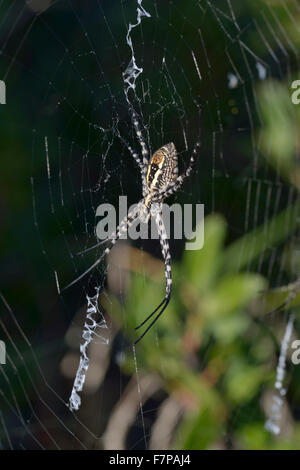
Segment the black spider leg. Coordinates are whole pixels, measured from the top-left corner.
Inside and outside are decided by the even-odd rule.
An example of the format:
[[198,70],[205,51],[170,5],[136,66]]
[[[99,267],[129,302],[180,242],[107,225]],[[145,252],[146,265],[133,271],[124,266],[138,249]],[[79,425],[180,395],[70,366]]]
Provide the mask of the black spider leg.
[[78,282],[96,267],[103,260],[104,256],[109,254],[111,250],[118,240],[122,234],[128,229],[126,228],[131,226],[137,217],[139,209],[139,204],[137,204],[130,213],[125,216],[119,225],[116,230],[111,236],[111,237],[106,239],[82,252],[88,251],[93,249],[107,241],[110,241],[110,244],[104,251],[95,263],[93,263],[90,267],[74,280],[62,289],[61,288],[61,292],[62,292],[69,288]]
[[152,327],[160,317],[167,307],[168,304],[170,300],[170,296],[169,298],[165,298],[157,308],[148,316],[146,320],[141,323],[138,327],[135,327],[135,330],[139,329],[142,326],[156,313],[158,309],[162,306],[162,308],[155,318],[154,319],[142,334],[134,343],[134,345],[141,341],[146,334]]
[[136,330],[146,324],[153,316],[158,311],[159,311],[154,319],[138,339],[134,342],[135,346],[146,334],[156,322],[165,310],[167,307],[170,300],[172,287],[171,261],[171,257],[170,253],[168,240],[167,235],[163,221],[161,209],[162,209],[162,205],[159,211],[156,216],[156,225],[157,225],[160,242],[165,264],[166,293],[164,298],[158,306],[142,323],[138,325],[135,329]]

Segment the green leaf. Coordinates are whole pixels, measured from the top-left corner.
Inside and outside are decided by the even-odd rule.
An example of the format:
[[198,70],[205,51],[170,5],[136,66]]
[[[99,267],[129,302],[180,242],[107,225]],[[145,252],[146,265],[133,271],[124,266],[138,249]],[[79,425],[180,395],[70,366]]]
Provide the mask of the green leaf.
[[191,250],[185,251],[182,261],[182,276],[187,283],[190,283],[199,290],[204,291],[211,286],[217,276],[222,259],[222,248],[226,232],[226,223],[222,216],[216,215],[212,215],[205,218],[204,233],[204,247],[200,250]]
[[212,409],[202,407],[198,413],[188,415],[182,424],[180,430],[181,438],[180,440],[182,444],[179,448],[191,450],[202,450],[210,448],[213,442],[221,435],[222,429],[220,417],[217,420]]
[[254,366],[247,364],[245,360],[237,359],[231,363],[226,375],[224,382],[224,384],[228,398],[235,404],[240,404],[252,399],[258,391],[262,383],[264,383],[266,379],[266,370],[265,366]]
[[238,271],[243,269],[257,258],[264,250],[285,240],[289,234],[293,233],[298,224],[297,215],[299,212],[299,199],[294,204],[285,209],[277,215],[272,218],[267,224],[264,224],[231,244],[226,250],[224,256],[224,269],[228,271]]

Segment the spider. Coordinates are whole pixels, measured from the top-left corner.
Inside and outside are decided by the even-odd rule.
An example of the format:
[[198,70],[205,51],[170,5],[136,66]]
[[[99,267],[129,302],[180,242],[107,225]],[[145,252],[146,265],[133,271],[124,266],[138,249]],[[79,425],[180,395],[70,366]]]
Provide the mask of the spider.
[[147,316],[145,320],[135,328],[137,330],[147,323],[151,319],[153,319],[141,335],[134,344],[136,344],[140,341],[156,322],[165,310],[170,300],[172,287],[171,257],[169,247],[168,239],[162,215],[162,205],[164,200],[178,190],[182,185],[184,181],[190,175],[200,144],[199,140],[196,144],[190,158],[189,164],[184,174],[178,176],[178,160],[176,148],[173,142],[164,145],[156,151],[151,157],[142,134],[138,119],[138,115],[131,106],[132,119],[137,139],[141,147],[142,160],[139,155],[122,136],[118,132],[118,136],[134,159],[139,167],[142,181],[142,189],[143,197],[128,213],[120,223],[116,230],[110,237],[83,251],[77,254],[82,254],[95,248],[104,243],[110,241],[109,245],[98,259],[82,274],[62,290],[64,290],[76,283],[94,269],[111,250],[123,233],[138,219],[142,222],[147,223],[152,216],[154,219],[157,227],[165,268],[164,266],[166,285],[165,296],[163,300],[151,314]]

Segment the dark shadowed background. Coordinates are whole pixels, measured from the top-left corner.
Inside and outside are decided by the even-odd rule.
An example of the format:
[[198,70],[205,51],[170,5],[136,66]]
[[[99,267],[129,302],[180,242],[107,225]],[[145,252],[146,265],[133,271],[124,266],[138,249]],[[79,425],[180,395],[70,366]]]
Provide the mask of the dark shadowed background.
[[[28,2],[3,0],[0,5],[0,78],[6,84],[6,104],[1,104],[0,148],[1,162],[0,208],[1,222],[1,296],[0,339],[6,344],[6,364],[0,365],[0,449],[275,449],[300,447],[300,366],[292,362],[292,341],[300,339],[299,324],[299,160],[300,104],[292,102],[292,82],[300,78],[300,3],[296,0],[223,0],[159,1],[111,0],[69,1],[33,0]],[[131,31],[134,58],[141,71],[129,96],[141,122],[143,133],[151,152],[172,140],[177,147],[180,172],[184,171],[197,140],[201,137],[201,147],[192,176],[168,202],[205,204],[205,244],[200,251],[186,251],[183,240],[170,239],[174,283],[171,303],[156,326],[134,349],[132,345],[137,336],[134,329],[164,296],[164,269],[158,240],[121,241],[95,271],[62,293],[58,292],[92,264],[103,251],[75,255],[95,242],[96,210],[101,202],[118,206],[119,195],[127,196],[129,206],[142,198],[139,170],[128,151],[117,136],[117,130],[140,152],[125,97],[123,75],[133,56],[126,40],[129,24],[137,24],[137,7],[149,13]],[[71,412],[67,406],[80,357],[81,336],[87,312],[87,296],[94,296],[99,286],[97,321],[102,322],[87,351],[90,361],[78,411]],[[286,373],[275,388],[282,370]],[[199,119],[199,101],[204,111]]]

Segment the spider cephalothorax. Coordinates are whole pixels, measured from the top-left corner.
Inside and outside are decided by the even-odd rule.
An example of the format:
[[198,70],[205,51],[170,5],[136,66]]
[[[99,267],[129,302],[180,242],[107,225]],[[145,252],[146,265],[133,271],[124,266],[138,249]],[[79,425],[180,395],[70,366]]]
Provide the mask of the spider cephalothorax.
[[143,198],[128,213],[121,222],[114,233],[107,239],[100,242],[85,251],[85,252],[95,248],[104,243],[110,241],[109,245],[95,263],[76,279],[68,285],[65,289],[76,283],[92,270],[100,263],[104,256],[110,252],[122,233],[126,232],[128,228],[137,220],[147,223],[152,216],[155,220],[158,231],[161,247],[162,255],[164,259],[165,267],[166,291],[165,297],[159,305],[136,329],[144,325],[157,311],[156,315],[136,342],[137,344],[158,319],[166,308],[170,299],[172,287],[171,258],[169,247],[168,239],[162,216],[162,204],[165,198],[176,192],[181,186],[186,177],[190,175],[200,143],[197,142],[190,159],[189,165],[184,174],[178,176],[178,161],[177,152],[174,143],[165,144],[154,153],[149,160],[149,153],[140,129],[137,115],[133,108],[130,108],[132,112],[132,119],[137,138],[141,146],[142,160],[138,155],[124,138],[118,134],[118,136],[125,145],[138,165],[141,173],[143,192]]

